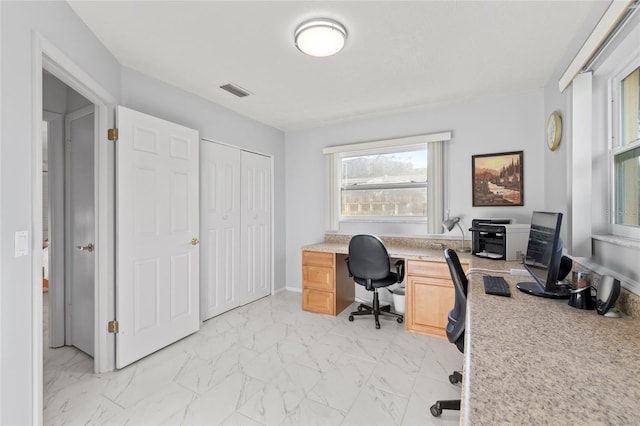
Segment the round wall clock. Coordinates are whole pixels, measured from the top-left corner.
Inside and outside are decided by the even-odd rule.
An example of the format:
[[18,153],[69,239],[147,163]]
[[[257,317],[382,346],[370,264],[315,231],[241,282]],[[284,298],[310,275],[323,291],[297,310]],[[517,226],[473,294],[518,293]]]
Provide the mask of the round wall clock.
[[548,148],[552,151],[555,151],[560,143],[562,131],[562,126],[560,114],[555,110],[549,117],[547,123],[547,131],[546,140]]

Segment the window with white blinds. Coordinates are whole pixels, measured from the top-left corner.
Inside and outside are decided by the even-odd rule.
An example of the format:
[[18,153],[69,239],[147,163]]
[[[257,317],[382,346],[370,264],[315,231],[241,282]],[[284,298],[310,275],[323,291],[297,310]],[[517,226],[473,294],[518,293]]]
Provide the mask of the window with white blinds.
[[338,230],[340,222],[406,222],[427,223],[428,233],[440,233],[443,214],[443,142],[451,139],[451,132],[445,132],[436,134],[416,136],[405,138],[329,147],[324,150],[327,160],[327,230]]
[[[611,189],[613,198],[613,218],[614,231],[626,236],[631,228],[640,229],[640,81],[640,59],[636,59],[614,79],[612,84],[613,130],[612,146],[609,157],[610,167],[613,172],[613,184]],[[623,230],[626,226],[627,232]]]

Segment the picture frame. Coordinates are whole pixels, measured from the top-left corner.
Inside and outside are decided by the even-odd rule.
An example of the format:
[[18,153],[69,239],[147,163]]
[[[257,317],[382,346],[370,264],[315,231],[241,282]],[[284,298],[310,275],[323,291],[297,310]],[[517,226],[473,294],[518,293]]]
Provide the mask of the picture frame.
[[523,151],[508,152],[477,155],[472,155],[472,194],[474,207],[520,206],[524,206],[523,165]]

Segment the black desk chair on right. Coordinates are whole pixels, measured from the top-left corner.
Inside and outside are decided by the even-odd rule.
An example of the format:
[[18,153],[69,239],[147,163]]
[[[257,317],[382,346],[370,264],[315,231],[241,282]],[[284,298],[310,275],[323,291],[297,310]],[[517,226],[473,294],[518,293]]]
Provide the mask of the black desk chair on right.
[[[455,292],[455,300],[453,309],[448,313],[448,323],[446,329],[446,333],[449,341],[457,346],[460,352],[464,352],[465,323],[468,281],[455,250],[450,249],[446,249],[444,253],[453,281]],[[443,410],[460,410],[461,400],[440,400],[430,407],[431,414],[436,417],[440,416]],[[462,381],[462,375],[457,370],[449,376],[449,381],[453,384],[458,383]]]

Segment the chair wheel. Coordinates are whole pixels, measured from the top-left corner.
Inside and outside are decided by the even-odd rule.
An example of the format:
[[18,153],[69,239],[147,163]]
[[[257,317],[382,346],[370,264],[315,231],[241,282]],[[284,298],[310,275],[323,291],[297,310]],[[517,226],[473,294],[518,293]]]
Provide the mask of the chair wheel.
[[403,319],[402,317],[398,317],[396,321],[400,324],[403,323]]
[[451,384],[455,384],[458,383],[458,380],[456,376],[452,374],[453,375],[449,375],[449,380]]
[[357,308],[357,311],[360,312],[364,311],[365,308],[361,305],[360,304]]
[[437,404],[435,404],[430,407],[430,411],[433,417],[439,417],[442,413],[442,409],[438,408]]
[[380,324],[378,323],[375,324],[376,329],[380,329]]

